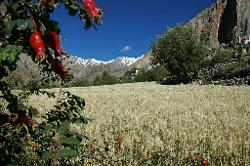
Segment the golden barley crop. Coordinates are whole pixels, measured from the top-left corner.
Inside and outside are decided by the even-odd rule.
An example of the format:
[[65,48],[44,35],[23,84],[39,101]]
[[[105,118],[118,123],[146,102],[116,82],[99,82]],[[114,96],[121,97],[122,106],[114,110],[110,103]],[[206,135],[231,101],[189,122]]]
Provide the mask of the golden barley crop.
[[[86,106],[83,113],[92,120],[89,124],[80,126],[71,126],[73,132],[77,132],[85,135],[88,139],[83,141],[84,147],[82,151],[82,157],[86,158],[84,165],[190,165],[198,165],[207,158],[209,165],[250,165],[250,87],[246,86],[210,86],[187,85],[164,86],[151,82],[153,83],[140,83],[93,87],[75,88],[64,89],[84,98],[86,102]],[[31,98],[29,102],[38,106],[39,110],[43,112],[49,109],[55,101],[49,100],[44,95],[37,98]],[[52,91],[58,92],[59,88]]]

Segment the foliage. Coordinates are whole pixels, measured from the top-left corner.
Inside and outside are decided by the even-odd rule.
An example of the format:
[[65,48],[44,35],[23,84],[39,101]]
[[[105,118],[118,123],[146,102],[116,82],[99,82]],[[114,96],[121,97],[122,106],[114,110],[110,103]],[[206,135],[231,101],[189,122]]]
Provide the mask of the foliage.
[[138,73],[136,73],[133,79],[134,82],[142,82],[153,81],[154,78],[152,77],[154,77],[152,72],[150,70],[146,70],[142,69],[143,70],[138,71]]
[[[152,46],[152,53],[154,57],[154,63],[158,64],[166,69],[170,74],[165,77],[161,82],[163,84],[170,84],[187,83],[191,81],[197,81],[201,84],[210,84],[222,80],[222,82],[228,82],[226,79],[230,79],[229,82],[233,82],[240,84],[247,81],[237,78],[243,78],[249,75],[249,58],[248,54],[242,52],[247,49],[247,45],[243,43],[238,43],[226,45],[221,45],[217,47],[208,46],[206,43],[206,37],[201,35],[200,40],[197,35],[190,27],[180,25],[175,28],[167,30],[166,33],[155,41]],[[232,81],[232,79],[239,81]]]
[[169,73],[161,66],[153,66],[152,68],[147,70],[143,69],[139,70],[137,74],[136,73],[133,79],[134,82],[147,82],[156,81],[158,82],[164,79]]
[[169,72],[163,67],[159,65],[155,65],[157,66],[152,66],[152,68],[146,69],[141,69],[135,70],[137,69],[133,68],[125,72],[125,74],[121,77],[119,78],[121,83],[125,83],[140,82],[147,82],[156,81],[158,82],[162,80],[167,76],[169,75]]
[[93,79],[92,84],[93,86],[108,85],[112,85],[118,83],[118,81],[116,77],[115,76],[111,76],[111,75],[107,73],[109,72],[104,71],[101,76],[97,76]]
[[198,36],[192,28],[187,26],[182,25],[178,25],[175,29],[168,29],[165,34],[158,38],[151,46],[155,64],[159,64],[165,68],[172,76],[177,78],[178,82],[186,83],[190,81],[196,77],[198,72],[201,68],[205,66],[205,59],[208,53],[206,45],[204,42],[200,42]]
[[128,70],[124,73],[122,77],[119,78],[120,82],[125,83],[131,83],[135,81],[133,80],[136,74],[136,70],[138,69],[134,68],[131,68],[133,69]]
[[198,80],[200,80],[202,84],[218,84],[219,81],[223,84],[226,84],[222,82],[231,82],[227,84],[232,86],[235,82],[235,85],[240,84],[249,84],[244,80],[248,80],[247,76],[249,76],[249,66],[250,62],[249,55],[238,55],[238,51],[233,47],[233,48],[229,46],[220,46],[217,48],[215,48],[210,51],[210,55],[208,60],[207,61],[207,67],[200,70],[198,74]]
[[126,83],[143,82],[147,82],[156,81],[158,82],[164,79],[169,73],[163,67],[159,66],[153,66],[152,68],[148,69],[143,69],[137,70],[134,68],[131,69],[126,71],[123,75],[124,76],[119,77],[112,75],[107,72],[106,71],[101,74],[103,75],[98,75],[92,79],[82,79],[76,80],[69,84],[69,87],[83,87],[96,86],[107,85],[122,84]]
[[163,67],[159,66],[155,66],[150,69],[141,69],[136,71],[136,70],[132,68],[133,69],[128,70],[120,77],[114,76],[106,72],[103,72],[102,75],[98,75],[92,79],[82,79],[76,80],[70,83],[69,86],[70,87],[84,87],[95,86],[108,85],[121,84],[128,83],[143,82],[147,82],[156,81],[158,82],[164,79],[168,74],[168,72]]
[[[56,104],[52,110],[44,115],[41,122],[37,123],[32,117],[38,116],[39,112],[35,108],[31,106],[28,108],[23,105],[26,110],[30,112],[28,122],[25,121],[25,115],[22,120],[18,114],[18,116],[5,114],[1,114],[1,120],[7,118],[8,120],[0,126],[1,131],[1,142],[0,147],[1,153],[0,157],[1,161],[1,165],[20,163],[21,165],[34,164],[38,163],[49,164],[53,162],[62,162],[68,159],[66,157],[74,157],[78,155],[77,149],[80,145],[81,141],[81,137],[70,133],[69,130],[69,125],[72,123],[87,123],[88,119],[80,115],[85,104],[84,100],[68,92],[62,92]],[[33,92],[20,92],[18,99],[26,100],[28,96],[45,94],[55,99],[55,94],[37,90]],[[30,155],[34,156],[31,160]],[[74,156],[72,153],[74,151]]]
[[230,48],[228,48],[218,47],[217,49],[213,50],[209,63],[209,66],[212,67],[220,63],[222,63],[228,61],[228,60],[233,58],[235,54],[234,50]]
[[[102,9],[97,8],[94,1],[60,0],[40,0],[39,2],[28,0],[9,0],[7,1],[0,1],[0,74],[1,108],[7,108],[0,111],[0,137],[1,141],[0,146],[0,165],[35,165],[39,164],[46,165],[65,164],[69,161],[70,157],[74,157],[79,155],[77,147],[81,146],[82,138],[78,135],[69,132],[69,124],[87,123],[88,119],[84,118],[82,113],[85,103],[83,99],[68,92],[60,92],[57,102],[53,108],[43,116],[42,121],[36,122],[35,117],[39,115],[38,110],[33,106],[29,106],[25,104],[28,98],[33,95],[46,95],[50,98],[56,98],[54,93],[38,90],[43,86],[58,79],[50,75],[56,74],[61,80],[62,84],[72,78],[68,71],[63,64],[63,59],[68,56],[66,52],[61,49],[59,33],[60,33],[59,23],[52,19],[50,15],[59,4],[64,4],[69,14],[73,16],[78,13],[81,20],[85,21],[85,30],[100,23],[102,14]],[[38,63],[41,70],[47,77],[32,81],[22,92],[15,94],[12,93],[9,83],[6,81],[9,76],[16,68],[16,64],[22,52],[27,56],[30,56],[34,62]]]
[[81,79],[73,81],[70,85],[72,87],[86,87],[91,86],[91,81],[87,79]]

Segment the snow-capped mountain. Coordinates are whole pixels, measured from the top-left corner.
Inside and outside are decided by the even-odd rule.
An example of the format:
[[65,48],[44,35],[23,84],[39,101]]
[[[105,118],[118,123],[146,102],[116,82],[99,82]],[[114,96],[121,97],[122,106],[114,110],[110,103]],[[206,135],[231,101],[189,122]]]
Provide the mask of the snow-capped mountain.
[[125,66],[128,67],[143,57],[144,55],[141,56],[137,58],[131,57],[122,57],[122,56],[117,58],[114,60],[113,60],[110,62],[108,63],[114,63],[115,62],[121,65],[121,66]]
[[86,59],[74,56],[73,58],[73,62],[74,60],[75,64],[78,64],[83,66],[87,66],[102,65],[106,65],[114,63],[121,65],[119,66],[124,66],[128,67],[129,66],[135,62],[143,57],[144,55],[141,56],[137,58],[131,57],[127,57],[123,56],[117,57],[118,58],[112,60],[106,61],[97,60],[92,58],[90,59]]
[[72,72],[76,78],[81,78],[94,76],[104,71],[106,71],[110,73],[112,73],[125,70],[127,69],[133,64],[144,57],[144,55],[141,56],[137,58],[131,57],[120,56],[112,60],[107,61],[103,61],[94,59],[86,59],[75,56],[71,56],[71,57],[68,62],[68,67],[70,67]]
[[111,61],[104,61],[98,60],[91,58],[93,59],[86,59],[78,57],[74,57],[77,58],[76,64],[79,64],[84,66],[88,66],[97,65],[106,64],[110,62]]

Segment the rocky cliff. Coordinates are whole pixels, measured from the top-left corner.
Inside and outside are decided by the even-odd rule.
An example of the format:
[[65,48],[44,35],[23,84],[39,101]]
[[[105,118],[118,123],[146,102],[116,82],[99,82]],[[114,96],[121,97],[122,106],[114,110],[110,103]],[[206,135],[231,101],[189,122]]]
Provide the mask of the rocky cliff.
[[207,37],[212,45],[215,45],[223,43],[227,44],[234,40],[238,40],[239,38],[246,37],[250,37],[250,0],[218,0],[215,4],[208,8],[204,10],[191,20],[188,24],[192,26],[198,33],[199,35],[203,35]]

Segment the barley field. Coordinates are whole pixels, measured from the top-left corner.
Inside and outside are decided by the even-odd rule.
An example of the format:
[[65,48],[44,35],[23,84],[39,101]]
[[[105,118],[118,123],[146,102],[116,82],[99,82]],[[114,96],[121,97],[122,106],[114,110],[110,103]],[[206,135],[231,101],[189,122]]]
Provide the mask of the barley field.
[[[87,138],[81,143],[84,145],[81,151],[81,157],[85,158],[83,165],[203,165],[202,161],[207,160],[209,165],[250,165],[250,87],[246,86],[211,86],[187,85],[163,86],[153,82],[149,83],[137,83],[95,87],[69,88],[64,89],[84,98],[86,102],[86,106],[83,112],[85,116],[93,120],[87,125],[75,126],[71,126],[72,132],[83,134]],[[45,96],[30,98],[29,102],[37,106],[42,114],[50,109],[55,101],[49,99]],[[58,94],[60,89],[52,89]]]

